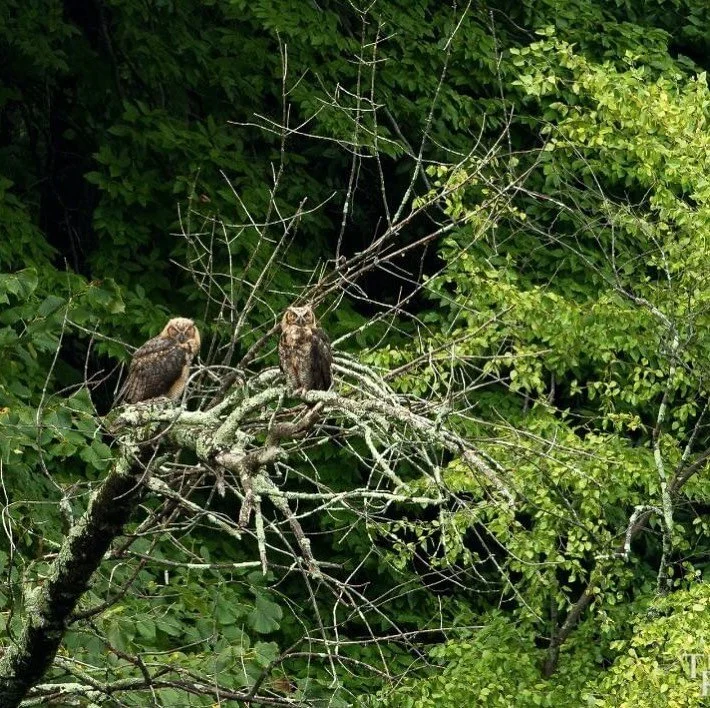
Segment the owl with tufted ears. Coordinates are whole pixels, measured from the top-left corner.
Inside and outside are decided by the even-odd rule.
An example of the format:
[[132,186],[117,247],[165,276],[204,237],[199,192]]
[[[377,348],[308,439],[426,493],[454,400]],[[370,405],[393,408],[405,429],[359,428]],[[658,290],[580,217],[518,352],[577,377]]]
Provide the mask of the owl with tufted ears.
[[324,330],[319,327],[311,305],[301,307],[291,306],[284,313],[281,323],[281,335],[279,343],[279,353],[280,367],[286,378],[288,386],[294,391],[323,390],[330,388],[332,381],[331,369],[333,360],[330,341]]
[[170,319],[159,335],[149,340],[135,351],[129,367],[128,375],[116,398],[114,405],[123,402],[131,404],[160,397],[167,397],[173,400],[179,399],[183,392],[189,376],[190,364],[199,351],[201,342],[199,331],[191,319],[180,317]]

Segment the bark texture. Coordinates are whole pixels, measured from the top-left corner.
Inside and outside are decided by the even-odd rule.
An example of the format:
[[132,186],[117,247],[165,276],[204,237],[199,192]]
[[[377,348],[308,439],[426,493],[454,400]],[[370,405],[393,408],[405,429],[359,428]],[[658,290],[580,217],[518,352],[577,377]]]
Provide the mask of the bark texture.
[[86,512],[74,525],[67,536],[44,584],[29,594],[26,601],[24,626],[15,644],[8,646],[0,665],[0,706],[7,708],[18,707],[31,688],[41,679],[52,663],[63,638],[70,617],[112,542],[121,532],[143,488],[141,478],[144,473],[143,466],[134,458],[127,454],[119,458],[101,485],[92,496]]

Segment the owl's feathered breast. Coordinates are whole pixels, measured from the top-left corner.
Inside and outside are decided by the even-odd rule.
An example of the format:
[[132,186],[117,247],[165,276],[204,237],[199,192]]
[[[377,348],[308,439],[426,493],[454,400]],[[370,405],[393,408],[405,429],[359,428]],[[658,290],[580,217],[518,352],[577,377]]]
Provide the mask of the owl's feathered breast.
[[[191,358],[189,352],[175,341],[169,338],[158,336],[149,340],[137,350],[133,356],[126,381],[116,400],[125,400],[128,404],[162,396],[175,397],[175,384],[185,377]],[[184,383],[177,395],[182,391]]]
[[293,388],[317,389],[324,390],[331,386],[331,372],[332,356],[330,342],[325,332],[319,327],[296,325],[283,325],[281,337],[279,341],[279,354],[280,366],[287,378],[289,385]]
[[312,342],[312,336],[307,328],[297,325],[286,325],[282,327],[282,332],[279,344],[279,355],[281,367],[285,374],[292,373],[297,375],[301,370],[305,364],[309,355]]

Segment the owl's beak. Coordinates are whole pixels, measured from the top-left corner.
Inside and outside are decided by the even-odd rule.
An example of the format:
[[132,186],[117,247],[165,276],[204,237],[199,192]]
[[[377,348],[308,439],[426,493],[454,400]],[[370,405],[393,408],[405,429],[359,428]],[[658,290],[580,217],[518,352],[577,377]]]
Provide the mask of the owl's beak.
[[185,343],[187,338],[185,334],[186,333],[179,333],[177,338],[180,343]]

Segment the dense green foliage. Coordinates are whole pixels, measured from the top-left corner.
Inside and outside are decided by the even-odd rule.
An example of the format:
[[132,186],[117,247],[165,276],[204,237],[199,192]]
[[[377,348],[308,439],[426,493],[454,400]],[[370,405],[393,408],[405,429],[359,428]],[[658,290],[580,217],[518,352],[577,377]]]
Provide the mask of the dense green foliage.
[[[437,514],[415,504],[360,522],[344,512],[309,519],[315,552],[367,586],[378,612],[340,620],[343,662],[335,671],[303,637],[334,602],[326,593],[313,598],[290,573],[238,565],[259,560],[255,546],[185,522],[162,534],[141,536],[141,526],[163,503],[149,497],[136,513],[131,554],[108,561],[85,596],[84,610],[108,600],[124,582],[133,584],[101,614],[72,626],[61,653],[117,680],[141,675],[140,661],[161,661],[236,689],[254,684],[267,667],[266,686],[303,704],[388,706],[697,705],[703,678],[688,676],[685,653],[709,654],[706,630],[710,435],[706,424],[710,347],[710,243],[710,95],[707,84],[710,12],[705,3],[578,0],[499,2],[463,7],[424,0],[379,0],[360,14],[350,3],[224,0],[52,2],[7,0],[0,29],[0,473],[3,487],[2,605],[8,642],[20,626],[24,584],[39,583],[67,528],[112,460],[111,441],[97,431],[130,348],[161,329],[169,312],[194,317],[205,333],[202,357],[206,363],[234,365],[296,294],[385,233],[401,248],[442,227],[424,247],[407,251],[399,269],[366,273],[356,286],[327,294],[325,324],[334,339],[357,329],[338,349],[389,372],[394,389],[423,401],[496,463],[517,502],[498,504],[461,460],[440,459],[443,483],[462,502]],[[333,445],[303,455],[327,487],[345,491],[369,474],[343,451],[335,435]],[[155,705],[212,705],[214,700],[163,687]],[[415,497],[427,484],[405,460],[398,471]],[[229,515],[236,512],[204,486],[200,500]],[[114,705],[145,705],[145,694],[125,692]],[[416,296],[381,319],[372,317],[416,289]],[[227,347],[242,313],[247,319],[233,351]],[[299,653],[284,663],[277,658],[295,644]],[[276,361],[270,350],[251,372]],[[67,680],[65,663],[50,678]]]

